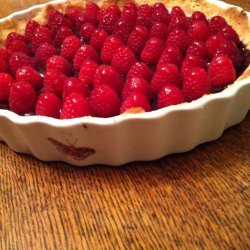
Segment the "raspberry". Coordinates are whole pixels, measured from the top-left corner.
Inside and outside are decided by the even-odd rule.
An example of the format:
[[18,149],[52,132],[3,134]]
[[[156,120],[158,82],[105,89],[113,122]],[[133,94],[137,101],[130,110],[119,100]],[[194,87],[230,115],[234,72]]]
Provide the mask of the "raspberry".
[[101,51],[102,47],[104,43],[104,42],[108,36],[108,35],[104,30],[96,29],[93,34],[90,41],[90,45],[98,51]]
[[39,73],[33,68],[29,66],[24,66],[20,68],[19,68],[16,73],[15,75],[16,81],[18,81],[27,82],[31,84],[35,90],[38,90],[42,88],[43,83],[43,79]]
[[18,69],[24,66],[29,66],[35,68],[34,60],[30,57],[27,55],[20,52],[15,52],[17,53],[12,53],[9,60],[9,66],[12,73],[15,74]]
[[127,40],[134,27],[134,23],[124,19],[120,18],[116,23],[113,34],[115,35],[124,42],[125,45],[127,42]]
[[171,11],[170,16],[171,14],[171,18],[174,16],[182,16],[186,17],[186,16],[182,8],[178,6],[174,6]]
[[188,34],[189,34],[192,40],[196,40],[194,39],[205,41],[207,40],[209,34],[209,30],[207,24],[203,21],[193,21],[188,30]]
[[116,14],[119,18],[121,16],[121,12],[119,8],[116,4],[113,4],[109,6],[104,10],[109,11],[115,13],[116,13]]
[[158,68],[157,69],[154,75],[150,85],[152,90],[154,94],[158,94],[164,85],[169,84],[171,84],[180,87],[181,81],[181,77],[177,67],[173,64],[168,63]]
[[8,45],[6,47],[10,53],[19,52],[21,52],[28,55],[29,57],[31,54],[31,52],[29,46],[24,42],[16,40],[17,41],[14,41],[10,43],[8,43]]
[[93,83],[93,76],[96,70],[99,66],[95,61],[89,60],[84,60],[81,66],[79,74],[79,79],[87,86],[88,86],[92,87]]
[[80,47],[76,53],[74,58],[73,61],[73,65],[75,70],[79,71],[82,63],[85,59],[89,59],[98,62],[99,60],[99,56],[95,49],[92,46],[88,45],[85,44]]
[[198,56],[192,55],[187,55],[184,59],[181,66],[181,75],[184,76],[185,76],[186,72],[191,68],[196,67],[200,67],[204,69],[206,69],[207,66],[205,60],[202,58]]
[[7,102],[9,98],[10,88],[13,83],[14,83],[14,79],[13,78],[10,74],[6,73],[0,73],[0,102]]
[[50,29],[53,35],[55,35],[58,30],[62,27],[67,27],[71,29],[73,29],[73,25],[68,18],[65,17],[67,16],[61,15],[56,15],[52,23],[51,22],[51,26]]
[[29,21],[28,21],[25,27],[25,39],[29,42],[33,41],[32,40],[32,38],[36,29],[40,26],[35,20],[31,20]]
[[35,61],[37,65],[43,68],[45,68],[46,64],[46,61],[52,56],[57,54],[57,52],[55,48],[52,44],[44,43],[37,48],[35,55]]
[[202,68],[196,67],[188,70],[185,75],[183,81],[183,90],[185,97],[186,101],[192,101],[197,99],[201,97],[206,94],[209,94],[211,91],[211,84],[207,75],[207,72]]
[[133,77],[139,77],[143,78],[148,81],[151,81],[152,75],[152,73],[150,69],[145,63],[141,62],[135,62],[131,67],[127,75],[127,79]]
[[149,33],[146,27],[142,26],[136,26],[129,36],[127,41],[127,45],[133,53],[138,54],[141,52],[144,47],[146,43],[149,38]]
[[226,21],[223,17],[219,16],[216,16],[212,17],[208,24],[209,32],[210,35],[214,35],[218,33],[222,28],[223,27],[228,24],[227,23]]
[[84,96],[84,95],[78,92],[74,92],[74,93],[69,94],[65,99],[60,115],[60,118],[63,119],[68,119],[82,117],[91,115],[91,111],[89,102]]
[[15,82],[11,85],[9,99],[10,110],[20,115],[22,115],[33,112],[35,108],[36,102],[37,96],[36,98],[36,93],[32,85],[28,83],[24,82]]
[[121,114],[129,110],[130,109],[135,108],[139,108],[145,111],[145,112],[149,112],[151,110],[149,102],[147,98],[144,93],[135,91],[136,92],[132,92],[123,102],[120,109],[120,114]]
[[44,90],[50,92],[54,93],[55,94],[60,97],[62,94],[63,86],[65,79],[66,81],[66,77],[63,73],[56,71],[52,71],[52,70],[46,72],[44,78]]
[[191,20],[192,22],[195,21],[202,21],[206,23],[207,23],[207,19],[204,13],[199,11],[194,11],[196,12],[193,12],[191,16]]
[[190,42],[190,37],[188,33],[181,29],[179,29],[177,28],[170,32],[166,42],[166,45],[170,45],[178,47],[182,52],[185,52]]
[[137,14],[137,7],[134,3],[130,2],[129,2],[125,4],[121,13],[121,18],[130,22],[134,22],[136,20]]
[[218,35],[214,35],[210,36],[206,42],[206,49],[209,56],[211,58],[213,57],[216,51],[219,46],[220,43],[225,40],[222,35],[216,34]]
[[72,76],[73,72],[71,66],[67,60],[63,57],[58,55],[55,55],[51,57],[46,61],[46,71],[48,71],[52,70],[60,72],[66,75],[67,76]]
[[164,86],[159,93],[157,99],[157,108],[160,109],[168,106],[175,105],[185,102],[184,94],[180,88],[174,85],[168,84],[166,85],[164,85]]
[[159,60],[157,67],[160,67],[167,63],[170,63],[175,65],[179,68],[181,65],[183,58],[181,50],[177,47],[175,46],[170,45],[166,46]]
[[111,62],[111,66],[112,66],[121,74],[127,74],[130,68],[136,61],[135,55],[132,52],[128,47],[122,46],[124,47],[119,47],[114,53]]
[[10,57],[10,55],[9,51],[4,48],[0,48],[0,58],[1,60],[8,61]]
[[67,16],[71,22],[75,27],[77,17],[82,14],[83,14],[83,9],[80,7],[72,7],[74,8],[69,8],[71,9],[67,10]]
[[152,23],[157,22],[162,22],[168,25],[169,23],[170,18],[169,13],[164,4],[162,3],[157,3],[153,5],[153,9],[152,13],[151,18]]
[[58,10],[52,9],[48,11],[48,27],[51,28],[57,16],[62,16],[62,12],[61,14]]
[[121,78],[119,74],[112,66],[106,65],[101,65],[95,72],[93,78],[93,80],[94,88],[104,84],[108,85],[113,89],[119,94],[120,94],[123,86],[123,83]]
[[5,43],[5,45],[7,48],[9,44],[15,41],[24,42],[25,44],[26,40],[25,37],[22,35],[18,33],[14,32],[10,32],[7,36]]
[[208,74],[211,80],[212,86],[212,87],[217,88],[222,88],[230,84],[236,79],[236,75],[234,67],[232,62],[228,56],[226,55],[218,55],[213,58],[208,69]]
[[147,42],[140,55],[141,60],[146,63],[156,64],[158,61],[164,49],[165,45],[164,41],[160,39],[156,38],[150,38]]
[[41,93],[38,97],[35,109],[36,116],[37,115],[50,117],[59,119],[60,115],[61,102],[60,100],[54,93],[48,92],[43,92],[45,93]]
[[184,16],[182,15],[173,15],[170,20],[169,29],[171,31],[177,28],[180,29],[187,31],[189,26],[188,21],[185,15]]
[[125,100],[131,93],[136,91],[139,92],[143,93],[147,98],[150,101],[152,98],[152,92],[149,84],[148,81],[141,77],[132,77],[127,79],[122,91],[122,100]]
[[119,114],[120,104],[120,100],[117,94],[110,86],[106,85],[101,85],[96,88],[94,88],[92,92],[90,97],[90,101],[91,109],[94,115],[98,117],[111,117]]
[[225,39],[235,42],[235,44],[239,44],[240,40],[239,36],[238,35],[234,29],[229,25],[225,25],[218,33],[219,34],[221,34]]
[[84,23],[81,28],[79,32],[80,39],[81,37],[84,41],[85,42],[89,43],[92,36],[96,28],[95,27],[92,23]]
[[68,37],[72,35],[73,35],[73,33],[72,29],[71,29],[67,27],[61,26],[63,27],[60,27],[58,31],[56,33],[54,39],[54,43],[56,47],[60,47],[64,40]]
[[205,42],[204,42],[200,40],[193,40],[189,45],[187,50],[186,55],[195,55],[205,59],[207,58],[207,51]]
[[142,25],[148,28],[149,30],[151,27],[151,18],[153,10],[153,7],[147,4],[143,4],[139,6],[137,10],[137,14],[136,25]]
[[32,47],[32,52],[35,53],[37,49],[41,44],[45,43],[52,44],[52,40],[51,36],[50,31],[48,33],[47,28],[43,27],[38,27],[35,31],[33,36],[32,39],[31,43]]
[[105,31],[110,35],[113,33],[115,26],[119,18],[116,13],[111,11],[107,11],[103,16],[99,22],[98,27],[99,29],[103,29]]
[[7,61],[0,59],[0,73],[11,73],[10,70],[8,61]]
[[77,31],[81,30],[82,26],[86,23],[84,13],[82,13],[76,16],[75,24],[75,27]]
[[101,53],[101,59],[103,62],[110,63],[112,59],[113,54],[115,50],[123,45],[123,43],[117,36],[113,35],[111,35],[106,38],[103,45]]
[[61,47],[61,51],[60,53],[65,59],[69,60],[73,60],[74,57],[79,48],[83,45],[82,44],[78,37],[73,35],[66,38],[63,42]]
[[150,35],[151,39],[153,37],[161,39],[165,41],[168,35],[168,26],[165,24],[161,22],[155,22],[152,26],[150,31]]
[[90,94],[90,92],[87,86],[79,79],[75,77],[68,77],[64,82],[63,87],[62,98],[64,101],[66,97],[70,94],[76,92],[78,92],[82,94],[87,98],[89,98]]
[[95,25],[97,22],[97,16],[100,9],[96,3],[92,2],[88,2],[86,5],[84,16],[85,22],[89,23],[93,23]]

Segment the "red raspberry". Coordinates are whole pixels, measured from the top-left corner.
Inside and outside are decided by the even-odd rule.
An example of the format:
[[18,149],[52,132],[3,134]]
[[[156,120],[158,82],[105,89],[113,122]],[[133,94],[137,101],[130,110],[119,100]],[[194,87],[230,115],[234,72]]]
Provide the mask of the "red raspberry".
[[19,68],[15,74],[16,80],[17,81],[27,82],[31,84],[35,90],[41,89],[43,85],[43,79],[41,75],[33,68],[29,66],[24,66],[20,68]]
[[218,35],[214,35],[210,36],[206,42],[206,49],[210,58],[212,58],[214,55],[219,46],[220,43],[225,40],[222,35],[216,34]]
[[14,82],[11,86],[9,100],[10,110],[20,115],[22,115],[33,112],[35,108],[36,102],[37,96],[36,98],[36,93],[32,85],[28,83],[24,82]]
[[225,39],[235,42],[235,44],[239,44],[240,40],[240,39],[236,31],[229,25],[225,25],[218,33],[219,34],[221,34]]
[[159,58],[160,58],[165,46],[165,44],[163,40],[156,38],[150,38],[147,42],[140,55],[141,60],[146,63],[155,64],[158,62]]
[[2,72],[6,73],[10,73],[9,64],[10,53],[5,49],[4,48],[0,48],[0,73]]
[[170,17],[175,16],[185,16],[186,17],[185,13],[182,8],[178,6],[174,6],[171,11],[170,15],[172,16]]
[[36,105],[35,110],[36,115],[45,116],[59,119],[60,115],[61,103],[60,99],[53,93],[49,92],[44,92],[39,95],[38,98]]
[[117,5],[115,4],[113,4],[109,6],[104,10],[106,11],[116,13],[116,14],[119,18],[121,15],[121,11]]
[[152,13],[151,18],[152,23],[157,22],[162,22],[168,25],[169,23],[170,18],[169,13],[164,4],[162,3],[156,3],[153,5],[153,9]]
[[0,73],[12,73],[10,72],[9,63],[8,62],[0,59]]
[[53,24],[57,16],[61,16],[64,15],[57,10],[53,9],[52,9],[48,11],[48,26],[50,29]]
[[192,55],[187,55],[184,59],[181,66],[181,75],[184,76],[185,76],[186,72],[189,71],[190,68],[196,67],[200,67],[204,69],[208,68],[207,67],[206,63],[204,59],[198,56]]
[[58,31],[56,33],[54,39],[54,43],[56,47],[60,47],[64,40],[68,37],[73,35],[73,33],[72,29],[71,29],[67,27],[61,26],[63,27],[60,27]]
[[15,74],[18,69],[24,66],[30,66],[34,68],[35,68],[34,60],[30,57],[25,54],[24,54],[20,52],[16,52],[16,53],[11,54],[9,61],[9,66],[12,73]]
[[106,65],[101,65],[95,72],[93,77],[93,81],[94,87],[95,88],[103,84],[109,85],[112,88],[119,94],[120,94],[123,86],[123,83],[121,78],[119,74],[112,66]]
[[211,91],[211,83],[208,78],[207,73],[203,68],[196,67],[188,70],[184,76],[183,81],[183,90],[185,97],[186,101],[192,101],[197,99],[201,97],[206,94],[209,94]]
[[66,75],[67,76],[72,76],[73,72],[71,66],[67,60],[63,57],[58,55],[55,55],[51,57],[46,61],[46,71],[48,71],[52,70],[60,72]]
[[184,16],[182,15],[174,15],[172,16],[171,17],[169,27],[169,31],[171,31],[177,28],[180,29],[187,31],[189,26],[188,20],[184,14]]
[[6,73],[0,73],[0,102],[7,102],[9,98],[10,88],[13,83],[14,83],[14,79],[13,78],[10,74]]
[[113,33],[115,26],[119,18],[116,13],[111,11],[107,11],[103,16],[99,22],[98,27],[99,29],[103,29],[105,31],[110,35]]
[[102,51],[101,50],[103,46],[104,42],[108,36],[108,35],[104,30],[96,29],[93,34],[90,41],[90,45],[98,51]]
[[18,33],[14,32],[10,32],[7,36],[5,43],[5,45],[7,48],[9,44],[15,41],[26,42],[26,40],[24,36]]
[[208,74],[211,80],[212,86],[212,87],[217,88],[222,88],[228,85],[229,84],[233,83],[236,78],[236,73],[232,62],[228,56],[226,55],[220,55],[214,57],[211,62],[208,70]]
[[89,43],[91,38],[93,34],[96,29],[94,25],[91,23],[84,23],[81,28],[79,32],[80,39],[81,38],[85,41],[83,42]]
[[194,11],[196,12],[193,12],[191,16],[191,20],[192,22],[195,21],[202,21],[206,23],[208,22],[206,17],[204,13],[199,11]]
[[33,41],[32,40],[32,38],[36,29],[40,26],[35,20],[32,20],[28,21],[28,22],[25,27],[25,39],[29,42]]
[[209,30],[207,24],[203,21],[193,21],[188,30],[188,34],[189,34],[192,40],[196,40],[194,39],[205,41],[207,40],[209,34]]
[[6,47],[10,53],[19,52],[21,52],[28,55],[29,57],[31,54],[31,52],[29,46],[24,42],[16,40],[17,41],[14,41],[10,43],[8,43],[8,45]]
[[138,54],[141,52],[149,38],[149,33],[146,27],[142,26],[136,26],[129,36],[127,41],[127,45],[133,53]]
[[41,44],[45,43],[52,44],[52,40],[50,32],[47,28],[43,27],[38,27],[35,31],[31,41],[32,47],[32,52],[35,53],[37,49]]
[[101,53],[101,59],[103,62],[110,63],[112,59],[114,51],[118,48],[122,46],[123,44],[123,43],[117,36],[113,35],[107,37],[103,45]]
[[91,115],[91,111],[89,102],[84,96],[84,95],[78,92],[74,92],[74,93],[69,94],[65,99],[60,115],[60,118],[63,119],[68,119],[82,117]]
[[50,37],[51,38],[52,38],[52,34],[51,30],[47,27],[43,26],[39,26],[35,29],[34,34],[35,36],[35,33],[41,33]]
[[191,41],[189,45],[187,50],[186,55],[195,55],[201,57],[205,59],[207,58],[207,51],[205,42],[204,42],[200,40],[194,40],[192,41]]
[[88,60],[84,60],[81,66],[79,74],[79,79],[87,86],[88,86],[92,87],[93,83],[93,76],[96,70],[99,66],[95,61],[90,60],[86,59]]
[[114,53],[111,62],[111,66],[112,66],[121,74],[127,74],[132,65],[136,62],[136,60],[135,56],[132,52],[128,47],[122,46],[124,47],[119,47]]
[[62,94],[63,86],[65,79],[66,81],[66,77],[63,73],[56,71],[52,71],[52,70],[46,72],[44,78],[44,90],[50,92],[54,93],[55,94],[60,97]]
[[79,71],[82,63],[84,60],[89,59],[94,61],[97,62],[99,61],[99,56],[95,49],[92,46],[84,44],[84,45],[81,46],[76,53],[74,58],[73,61],[73,65],[75,70]]
[[83,9],[80,7],[73,7],[68,10],[67,11],[67,17],[70,19],[71,23],[75,25],[76,24],[76,20],[78,16],[83,14]]
[[122,91],[122,100],[125,100],[131,93],[136,91],[139,92],[143,93],[148,99],[150,102],[152,98],[152,92],[148,81],[141,77],[132,77],[127,79]]
[[62,27],[67,27],[71,29],[73,29],[73,25],[67,17],[63,15],[57,15],[51,24],[51,25],[50,29],[53,35],[55,35],[58,30]]
[[151,39],[153,37],[161,39],[165,41],[168,35],[168,26],[165,24],[161,22],[155,22],[152,26],[150,31],[150,35]]
[[77,31],[81,30],[82,26],[86,23],[84,13],[79,14],[76,18],[75,23],[75,27]]
[[181,50],[177,47],[175,46],[170,45],[166,46],[159,60],[157,67],[160,67],[167,63],[170,63],[175,65],[179,68],[180,68],[183,58]]
[[214,35],[218,33],[222,28],[223,27],[228,24],[227,23],[226,21],[223,17],[219,16],[216,16],[212,17],[208,24],[209,32],[210,35]]
[[121,18],[130,22],[135,22],[137,15],[137,7],[135,3],[129,2],[125,4],[121,13]]
[[177,65],[167,63],[167,64],[158,68],[157,69],[154,75],[150,85],[151,85],[151,88],[154,94],[158,94],[164,85],[169,84],[171,84],[180,87],[181,81],[181,77],[177,67],[175,66]]
[[63,42],[61,48],[61,56],[68,60],[73,60],[74,57],[79,48],[83,45],[82,44],[78,37],[73,35],[66,38]]
[[130,22],[121,18],[116,22],[116,23],[113,34],[115,35],[123,41],[125,45],[127,42],[127,40],[134,27],[134,23],[132,22]]
[[185,101],[184,95],[182,91],[179,87],[176,86],[171,84],[166,84],[168,85],[164,85],[164,86],[159,93],[157,99],[157,108],[160,109],[168,106],[175,105],[182,103],[186,102]]
[[10,55],[9,51],[4,48],[0,48],[0,58],[1,60],[8,61],[10,57]]
[[97,22],[97,16],[100,9],[96,3],[92,2],[88,2],[86,5],[84,16],[85,22],[89,23],[93,23],[95,25]]
[[120,109],[120,114],[121,114],[127,111],[127,112],[131,109],[135,108],[139,108],[145,111],[145,112],[149,112],[151,109],[149,102],[145,94],[139,91],[134,91],[136,92],[132,92],[123,102]]
[[94,115],[98,117],[111,117],[119,114],[120,102],[120,100],[117,94],[110,86],[106,85],[101,85],[96,88],[94,88],[92,92],[90,97],[90,101],[91,109]]
[[170,45],[178,47],[182,52],[185,52],[190,42],[190,37],[188,33],[181,29],[179,29],[177,28],[170,32],[166,42],[167,45]]
[[147,27],[149,30],[151,27],[151,18],[153,11],[153,7],[147,4],[143,4],[138,7],[137,14],[136,25],[141,25]]
[[62,98],[64,101],[66,97],[70,94],[76,92],[78,92],[82,94],[87,98],[89,98],[90,94],[90,91],[86,85],[79,79],[75,77],[68,77],[64,82],[63,87]]
[[35,61],[37,65],[43,68],[45,68],[46,64],[46,61],[52,56],[57,54],[57,52],[55,48],[52,44],[44,43],[37,48],[35,55]]
[[135,62],[131,67],[127,75],[127,79],[130,78],[135,77],[139,77],[143,78],[148,81],[151,81],[152,75],[152,73],[150,69],[145,63],[141,62]]

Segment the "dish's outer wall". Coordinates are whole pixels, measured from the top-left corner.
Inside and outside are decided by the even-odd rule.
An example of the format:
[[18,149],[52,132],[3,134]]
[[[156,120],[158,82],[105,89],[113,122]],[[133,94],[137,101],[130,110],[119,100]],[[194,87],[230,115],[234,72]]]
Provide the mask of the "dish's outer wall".
[[[120,165],[128,162],[140,160],[145,161],[157,159],[172,153],[185,152],[190,150],[202,143],[217,139],[222,134],[225,129],[242,121],[250,108],[250,77],[230,86],[222,92],[215,94],[205,96],[193,102],[169,107],[159,110],[147,113],[122,115],[110,118],[101,118],[85,117],[62,121],[51,118],[34,116],[35,117],[22,117],[6,110],[0,110],[0,140],[5,141],[8,146],[17,152],[32,154],[38,159],[46,161],[63,161],[74,165],[83,166],[94,164]],[[84,157],[75,156],[75,152],[79,152],[84,148],[94,149],[92,153]],[[18,17],[18,15],[26,15],[29,11],[33,11],[38,8],[47,4],[37,6],[10,16],[13,18]]]

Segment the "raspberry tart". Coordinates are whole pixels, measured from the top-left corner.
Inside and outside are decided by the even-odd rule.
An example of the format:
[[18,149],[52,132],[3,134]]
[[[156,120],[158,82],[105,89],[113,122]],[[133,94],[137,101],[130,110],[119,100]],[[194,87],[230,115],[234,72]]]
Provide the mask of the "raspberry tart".
[[202,143],[217,139],[225,129],[242,121],[250,108],[250,69],[249,65],[250,33],[250,14],[238,7],[211,0],[148,1],[144,3],[137,1],[94,1],[60,1],[38,5],[0,20],[0,139],[16,152],[28,153],[43,161],[61,161],[80,166],[99,164],[119,165],[136,160],[144,161],[158,159],[168,154],[188,151]]

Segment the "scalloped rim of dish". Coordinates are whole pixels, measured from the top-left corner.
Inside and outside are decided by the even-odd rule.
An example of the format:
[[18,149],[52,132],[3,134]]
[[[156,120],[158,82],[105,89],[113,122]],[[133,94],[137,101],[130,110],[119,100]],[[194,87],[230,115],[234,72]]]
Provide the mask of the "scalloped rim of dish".
[[[234,96],[240,89],[246,85],[250,85],[250,75],[247,78],[239,80],[238,79],[233,83],[229,85],[223,90],[221,92],[205,95],[198,99],[191,102],[187,102],[179,104],[166,107],[161,109],[155,110],[149,112],[135,113],[130,113],[122,114],[112,117],[107,118],[93,117],[86,117],[76,118],[65,120],[57,119],[49,117],[33,115],[31,116],[21,116],[9,110],[0,109],[0,117],[3,116],[17,124],[44,123],[48,125],[52,125],[58,127],[73,126],[81,123],[88,124],[111,125],[115,123],[120,123],[126,120],[131,119],[154,119],[159,118],[177,110],[190,110],[199,109],[208,103],[220,99],[226,99]],[[0,23],[4,22],[13,18],[24,15],[37,9],[43,8],[49,5],[68,2],[68,0],[55,0],[42,4],[38,4],[20,11],[15,12],[5,17],[0,19]],[[211,0],[206,1],[215,4],[221,8],[226,9],[232,7],[242,10],[239,6],[232,5],[224,2]],[[247,15],[250,21],[250,12],[244,10]],[[245,70],[249,69],[250,67],[249,65]],[[250,105],[249,108],[250,111]]]

